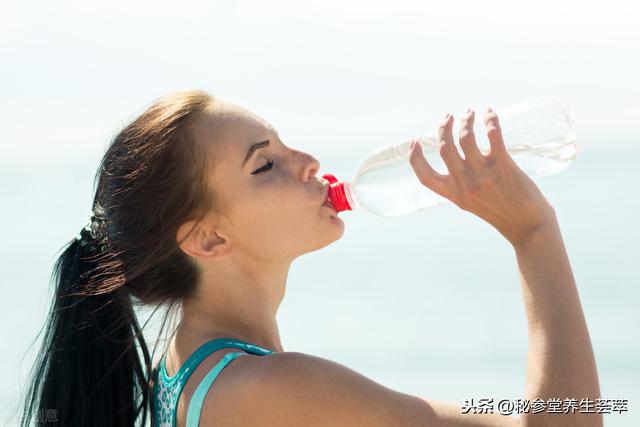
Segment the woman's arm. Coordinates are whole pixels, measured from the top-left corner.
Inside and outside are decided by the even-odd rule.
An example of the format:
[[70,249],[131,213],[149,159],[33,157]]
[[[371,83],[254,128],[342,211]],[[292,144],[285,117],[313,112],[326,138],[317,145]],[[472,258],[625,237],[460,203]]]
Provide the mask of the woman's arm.
[[[575,398],[579,406],[582,399],[589,399],[594,402],[600,395],[599,385],[594,355],[576,286],[557,220],[554,214],[547,223],[536,230],[518,244],[514,245],[519,270],[528,325],[528,361],[525,400],[558,398],[562,401],[568,398]],[[592,413],[584,413],[580,407],[575,414],[551,413],[544,411],[535,414],[527,413],[521,415],[521,426],[577,426],[586,427],[603,425],[602,416],[591,407]]]
[[[449,174],[443,175],[434,170],[422,155],[420,144],[415,144],[411,151],[410,162],[421,183],[437,193],[446,197],[462,209],[478,216],[493,226],[512,244],[516,253],[528,322],[528,363],[525,396],[528,400],[558,398],[562,404],[566,398],[585,399],[589,399],[593,403],[599,396],[599,386],[593,352],[575,284],[554,209],[529,176],[524,173],[510,156],[504,142],[497,114],[487,108],[484,119],[491,148],[487,155],[482,154],[476,144],[473,128],[475,114],[470,110],[462,117],[459,141],[464,154],[463,159],[454,144],[452,129],[452,117],[448,115],[439,127],[440,154],[447,166]],[[527,426],[601,426],[603,422],[600,413],[581,413],[579,405],[577,413],[548,412],[524,413],[521,422]]]

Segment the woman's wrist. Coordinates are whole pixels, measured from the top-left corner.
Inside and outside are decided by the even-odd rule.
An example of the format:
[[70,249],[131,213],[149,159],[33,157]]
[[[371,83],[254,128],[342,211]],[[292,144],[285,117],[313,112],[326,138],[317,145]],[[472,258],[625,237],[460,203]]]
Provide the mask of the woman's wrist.
[[560,236],[560,229],[555,210],[551,210],[541,221],[534,226],[520,232],[518,236],[510,241],[516,252],[525,250],[543,245],[551,240]]

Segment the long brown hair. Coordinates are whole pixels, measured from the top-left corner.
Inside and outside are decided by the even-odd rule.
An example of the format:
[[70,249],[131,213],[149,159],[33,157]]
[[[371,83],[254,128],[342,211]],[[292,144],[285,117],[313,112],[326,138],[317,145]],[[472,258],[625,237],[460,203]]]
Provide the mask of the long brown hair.
[[150,392],[149,387],[152,371],[151,358],[134,309],[138,305],[171,305],[193,294],[199,280],[199,269],[178,246],[175,233],[183,222],[202,218],[209,212],[221,211],[222,207],[206,183],[205,173],[214,152],[210,147],[196,141],[193,130],[197,117],[217,100],[207,92],[195,90],[174,93],[158,99],[114,137],[102,159],[94,180],[93,222],[63,247],[52,274],[55,290],[48,317],[40,333],[45,332],[41,349],[33,369],[23,410],[22,425],[27,427],[38,413],[37,424],[70,426],[145,425],[149,414]]

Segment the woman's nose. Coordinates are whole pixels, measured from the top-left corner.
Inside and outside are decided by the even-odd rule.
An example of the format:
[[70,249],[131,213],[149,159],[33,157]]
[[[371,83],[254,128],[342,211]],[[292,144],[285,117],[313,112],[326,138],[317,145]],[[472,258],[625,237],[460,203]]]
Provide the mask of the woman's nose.
[[312,155],[306,154],[307,160],[306,159],[303,175],[304,179],[307,180],[311,179],[316,176],[320,168],[320,164],[318,160],[314,157]]

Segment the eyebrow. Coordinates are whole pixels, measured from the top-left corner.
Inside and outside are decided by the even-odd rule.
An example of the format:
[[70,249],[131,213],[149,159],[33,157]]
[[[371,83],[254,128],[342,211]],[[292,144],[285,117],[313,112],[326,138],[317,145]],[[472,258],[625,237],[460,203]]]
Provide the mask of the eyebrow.
[[241,168],[245,168],[244,167],[247,162],[255,152],[257,150],[263,148],[269,144],[270,143],[269,139],[264,141],[252,144],[249,148],[245,157],[242,163]]

